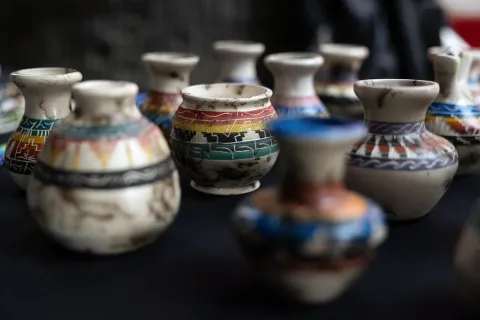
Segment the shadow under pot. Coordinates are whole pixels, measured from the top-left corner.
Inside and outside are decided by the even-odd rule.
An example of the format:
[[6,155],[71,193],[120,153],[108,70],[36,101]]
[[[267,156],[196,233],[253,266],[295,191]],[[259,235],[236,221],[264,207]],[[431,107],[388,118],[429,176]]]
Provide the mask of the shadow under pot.
[[436,205],[450,185],[458,166],[458,155],[453,145],[445,139],[426,130],[424,120],[427,107],[440,91],[437,83],[428,81],[387,79],[358,81],[353,88],[365,107],[365,121],[368,127],[368,135],[355,144],[349,155],[346,183],[349,188],[367,196],[379,203],[392,220],[409,220],[419,218],[425,215]]
[[266,129],[266,124],[271,120],[278,117],[270,101],[272,91],[267,88],[255,85],[227,84],[207,84],[188,87],[182,91],[183,100],[174,117],[170,143],[173,155],[181,172],[190,178],[192,187],[201,192],[219,195],[232,195],[250,192],[257,189],[260,185],[259,180],[269,172],[277,159],[279,147],[277,142]]

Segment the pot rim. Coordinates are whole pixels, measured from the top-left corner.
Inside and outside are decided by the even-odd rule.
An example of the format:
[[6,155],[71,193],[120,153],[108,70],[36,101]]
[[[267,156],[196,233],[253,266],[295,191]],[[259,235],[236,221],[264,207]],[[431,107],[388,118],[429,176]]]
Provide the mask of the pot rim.
[[125,81],[103,80],[89,80],[87,81],[79,82],[72,87],[72,96],[75,97],[81,96],[90,97],[117,98],[123,98],[136,97],[139,89],[136,83]]
[[439,85],[437,82],[425,80],[407,79],[368,79],[366,80],[362,80],[356,81],[354,85],[354,89],[359,88],[369,88],[373,90],[384,90],[388,89],[398,91],[408,88],[409,91],[420,91],[439,90]]
[[[202,103],[210,102],[221,103],[235,103],[236,105],[240,105],[244,103],[249,103],[258,102],[264,100],[269,100],[272,95],[272,90],[266,87],[258,85],[245,84],[233,83],[215,83],[211,84],[200,84],[187,87],[182,90],[181,93],[183,99],[193,102]],[[239,90],[243,90],[249,87],[258,89],[258,94],[253,95],[249,97],[214,97],[207,95],[203,95],[201,94],[213,87],[223,87],[230,88],[236,88]]]
[[158,51],[156,52],[147,52],[142,55],[140,59],[144,62],[159,63],[171,64],[173,63],[180,64],[195,64],[199,62],[199,56],[193,53],[186,52],[166,51]]
[[262,43],[253,41],[243,40],[221,40],[213,42],[213,49],[218,52],[242,53],[246,53],[259,54],[263,53],[265,50],[265,45]]
[[324,59],[320,53],[310,52],[284,52],[280,53],[276,53],[266,56],[264,60],[265,64],[273,64],[289,66],[320,66],[324,63]]

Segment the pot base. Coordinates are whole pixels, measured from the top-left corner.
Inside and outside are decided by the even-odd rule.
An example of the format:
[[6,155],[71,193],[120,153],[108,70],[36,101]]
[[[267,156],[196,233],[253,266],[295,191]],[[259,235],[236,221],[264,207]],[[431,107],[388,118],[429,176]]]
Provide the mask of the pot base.
[[252,192],[256,190],[260,187],[260,183],[258,180],[247,186],[243,187],[231,188],[223,188],[211,187],[201,186],[197,184],[193,181],[190,182],[191,187],[200,192],[208,194],[218,195],[222,195],[226,196],[231,195],[238,195]]

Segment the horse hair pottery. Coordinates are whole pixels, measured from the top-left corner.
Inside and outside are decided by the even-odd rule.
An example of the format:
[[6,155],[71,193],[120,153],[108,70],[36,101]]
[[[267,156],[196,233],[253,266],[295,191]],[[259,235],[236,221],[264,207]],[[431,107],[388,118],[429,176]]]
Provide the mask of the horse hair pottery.
[[461,233],[457,246],[454,258],[456,285],[459,292],[466,300],[467,302],[471,302],[474,308],[479,309],[480,295],[480,275],[478,272],[478,268],[480,261],[480,201],[477,200],[472,209],[472,211],[465,224]]
[[458,155],[453,145],[446,140],[426,130],[424,120],[427,107],[439,92],[439,84],[429,81],[398,79],[357,81],[354,87],[355,92],[365,107],[365,121],[368,127],[368,135],[356,143],[349,154],[346,182],[348,187],[371,198],[379,203],[392,220],[408,220],[422,217],[432,209],[444,194],[453,179],[458,166]]
[[367,47],[354,45],[329,43],[320,45],[320,53],[325,60],[323,67],[322,65],[323,72],[317,74],[317,78],[315,84],[316,92],[331,114],[335,116],[346,116],[363,119],[363,106],[355,94],[353,88],[354,84],[358,79],[358,72],[363,62],[369,56],[369,51]]
[[257,77],[256,64],[259,57],[265,50],[265,46],[261,43],[248,41],[232,40],[223,40],[214,42],[213,47],[216,57],[219,61],[220,70],[216,82],[225,83],[258,84],[260,83]]
[[77,104],[73,114],[54,127],[39,158],[27,191],[28,202],[32,215],[44,231],[62,245],[72,250],[97,254],[116,254],[134,250],[155,240],[172,221],[178,212],[181,195],[179,177],[167,143],[157,126],[142,116],[135,104],[135,97],[139,89],[135,83],[98,80],[82,82],[73,87],[73,96]]
[[8,141],[5,153],[5,165],[11,175],[13,180],[20,188],[25,190],[38,157],[43,148],[46,139],[52,127],[71,113],[71,87],[82,79],[81,73],[75,70],[66,68],[35,68],[16,71],[10,74],[11,81],[21,90],[25,100],[25,111],[18,127]]
[[277,117],[275,111],[270,102],[271,90],[262,86],[223,83],[217,84],[196,85],[187,88],[182,91],[183,100],[174,117],[170,143],[174,157],[180,170],[192,179],[191,186],[197,190],[205,193],[221,195],[231,195],[245,193],[255,190],[260,186],[259,180],[269,171],[274,164],[278,155],[279,149],[277,142],[266,129],[266,123]]
[[469,75],[468,83],[473,95],[475,99],[476,106],[480,106],[480,48],[475,48],[477,49],[470,49],[471,54],[472,52],[473,59],[472,66]]
[[[170,134],[172,117],[182,100],[180,91],[189,85],[190,75],[193,69],[198,63],[199,57],[193,54],[188,53],[170,52],[153,52],[144,54],[142,58],[150,78],[149,84],[150,90],[146,99],[141,107],[141,111],[147,118],[160,127],[167,138]],[[137,96],[137,101],[141,99],[141,96]]]
[[25,104],[24,99],[19,89],[12,82],[8,80],[8,76],[5,78],[0,65],[0,134],[3,134],[14,131],[18,126],[22,117],[24,112],[24,108]]
[[457,173],[462,175],[477,172],[480,168],[480,133],[478,129],[478,124],[480,117],[480,111],[474,100],[473,95],[467,83],[473,58],[473,54],[467,50],[461,51],[454,48],[449,48],[443,53],[436,54],[432,57],[434,64],[435,80],[440,86],[440,91],[434,102],[430,106],[427,111],[425,123],[428,130],[450,141],[456,147],[459,157],[459,165]]
[[274,91],[272,102],[279,117],[307,115],[311,116],[328,117],[329,114],[325,107],[316,94],[314,84],[314,74],[323,63],[323,59],[319,54],[304,52],[302,53],[283,53],[271,54],[265,58],[264,63],[273,75],[275,83]]
[[270,122],[269,129],[278,140],[282,150],[279,160],[281,172],[281,185],[277,188],[264,188],[249,196],[234,212],[234,223],[239,240],[246,254],[258,271],[263,282],[277,293],[298,302],[309,303],[327,303],[341,295],[361,273],[373,257],[375,250],[387,237],[387,228],[383,213],[378,205],[358,194],[345,189],[343,183],[346,153],[355,141],[365,135],[366,129],[363,123],[353,120],[338,118],[323,119],[316,117],[292,117]]

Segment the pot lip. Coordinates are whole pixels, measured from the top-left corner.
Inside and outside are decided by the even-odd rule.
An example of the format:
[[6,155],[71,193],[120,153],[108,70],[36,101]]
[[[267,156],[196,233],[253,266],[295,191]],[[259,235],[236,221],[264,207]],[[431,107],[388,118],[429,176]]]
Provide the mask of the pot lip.
[[[182,90],[181,93],[183,99],[195,102],[206,103],[204,102],[227,103],[233,103],[237,104],[257,102],[263,100],[269,100],[272,95],[272,90],[268,88],[263,86],[247,84],[231,83],[214,83],[212,84],[200,84],[187,87]],[[259,93],[255,95],[248,97],[213,97],[206,95],[200,94],[213,87],[223,87],[230,88],[228,87],[238,88],[238,91],[248,87],[252,87],[257,88]],[[195,91],[200,91],[200,93]]]
[[325,43],[318,46],[320,54],[325,58],[328,56],[335,57],[339,57],[357,59],[364,59],[368,57],[369,53],[369,49],[365,46],[352,44],[334,43]]
[[147,52],[141,55],[141,59],[143,62],[162,63],[169,64],[173,63],[182,64],[195,64],[199,62],[199,56],[193,53],[186,52],[166,51],[153,51],[151,52]]
[[266,56],[264,60],[265,64],[273,64],[293,66],[320,66],[324,63],[324,59],[320,53],[313,52],[309,52],[288,52],[276,53]]
[[136,83],[125,81],[103,80],[89,80],[87,81],[79,82],[72,87],[72,95],[77,97],[80,96],[96,97],[111,98],[126,98],[130,97],[135,98],[139,90],[139,89]]
[[357,89],[368,88],[372,90],[383,90],[405,91],[407,88],[409,92],[439,91],[439,86],[437,82],[425,80],[405,79],[368,79],[366,80],[360,80],[355,82],[354,87],[355,91]]
[[10,73],[10,78],[36,78],[40,77],[48,79],[49,78],[56,79],[60,77],[64,78],[66,76],[70,77],[75,78],[81,77],[81,73],[77,70],[72,68],[58,67],[40,67],[36,68],[29,68],[17,70]]
[[340,141],[349,141],[359,139],[367,133],[367,129],[365,125],[362,121],[344,117],[338,117],[324,118],[309,116],[303,117],[289,117],[271,121],[266,125],[273,136],[298,140],[303,140]]
[[265,45],[262,43],[253,41],[243,40],[218,40],[213,43],[213,49],[218,52],[242,53],[246,53],[259,54],[263,53],[265,50]]

